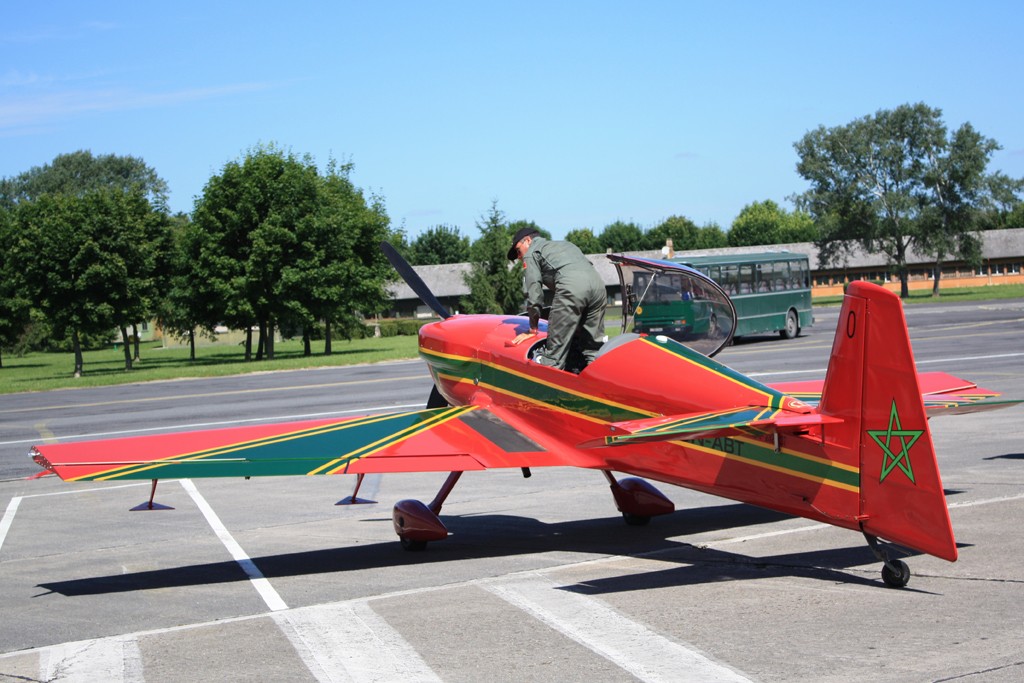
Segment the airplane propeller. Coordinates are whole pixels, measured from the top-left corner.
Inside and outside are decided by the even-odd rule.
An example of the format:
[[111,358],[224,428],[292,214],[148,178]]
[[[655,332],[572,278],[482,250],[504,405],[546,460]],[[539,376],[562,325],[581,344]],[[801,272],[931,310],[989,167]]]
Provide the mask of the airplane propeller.
[[437,298],[405,259],[388,242],[384,241],[379,246],[392,265],[414,292],[418,295],[421,300],[443,319],[449,319],[452,315]]

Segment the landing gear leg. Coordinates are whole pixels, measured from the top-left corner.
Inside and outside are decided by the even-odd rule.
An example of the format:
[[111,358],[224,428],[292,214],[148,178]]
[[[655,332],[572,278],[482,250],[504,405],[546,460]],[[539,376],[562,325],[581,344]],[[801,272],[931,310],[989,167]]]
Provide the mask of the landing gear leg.
[[171,510],[175,508],[165,505],[154,502],[155,491],[157,486],[158,480],[153,478],[152,482],[151,493],[148,501],[130,509],[130,511],[155,510]]
[[645,480],[631,477],[618,480],[607,470],[602,470],[609,483],[617,507],[622,514],[626,524],[633,526],[642,526],[648,524],[652,516],[669,514],[675,511],[674,504],[656,488]]
[[335,505],[374,504],[378,501],[358,498],[358,493],[365,477],[364,473],[356,474],[357,478],[355,488],[351,495],[337,502]]
[[448,531],[438,516],[444,502],[463,473],[459,471],[450,473],[444,484],[430,504],[425,506],[421,501],[409,499],[402,500],[395,504],[393,512],[393,525],[396,533],[400,538],[403,549],[411,551],[420,551],[426,548],[427,542],[441,540],[448,536]]
[[901,588],[907,585],[911,575],[908,565],[901,560],[892,558],[888,548],[882,545],[877,537],[864,532],[865,537],[871,550],[879,560],[883,562],[883,567],[881,572],[883,581],[888,587]]

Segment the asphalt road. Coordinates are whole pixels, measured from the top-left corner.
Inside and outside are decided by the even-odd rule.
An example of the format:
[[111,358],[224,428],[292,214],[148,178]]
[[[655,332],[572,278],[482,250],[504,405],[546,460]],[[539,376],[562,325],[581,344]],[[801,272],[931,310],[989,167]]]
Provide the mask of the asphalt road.
[[[431,499],[444,478],[436,474],[370,476],[359,494],[380,504],[337,508],[333,503],[351,493],[352,478],[166,481],[156,497],[173,511],[127,512],[148,497],[148,483],[66,484],[52,478],[26,479],[37,470],[24,454],[34,442],[215,427],[247,421],[392,410],[422,404],[431,386],[424,365],[415,362],[4,396],[0,405],[0,680],[552,681],[1018,681],[1024,678],[1024,537],[1024,406],[973,415],[935,418],[931,425],[961,553],[956,564],[921,555],[906,558],[914,575],[905,590],[884,588],[876,561],[858,534],[667,486],[678,511],[640,528],[623,525],[600,474],[569,469],[537,469],[530,480],[505,470],[466,474],[441,513],[453,536],[421,553],[403,552],[390,529],[390,506],[401,498]],[[913,306],[907,312],[919,369],[948,371],[1014,397],[1024,397],[1024,300]],[[797,340],[742,340],[717,358],[766,382],[823,377],[838,309],[821,309],[816,324]]]

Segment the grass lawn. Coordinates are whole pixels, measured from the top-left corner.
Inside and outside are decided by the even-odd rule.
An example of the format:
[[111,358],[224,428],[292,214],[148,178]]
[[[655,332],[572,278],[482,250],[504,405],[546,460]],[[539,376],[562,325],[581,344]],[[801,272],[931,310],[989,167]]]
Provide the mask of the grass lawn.
[[91,387],[157,380],[222,376],[247,373],[378,362],[417,357],[417,338],[412,335],[334,342],[332,356],[322,355],[323,341],[312,343],[313,355],[304,358],[301,340],[280,341],[275,346],[275,361],[245,362],[243,347],[233,345],[214,345],[197,347],[195,361],[190,361],[188,347],[163,348],[159,342],[140,344],[140,360],[135,362],[133,370],[125,371],[122,347],[84,351],[84,369],[82,378],[73,378],[74,358],[72,353],[32,353],[19,357],[5,355],[0,373],[0,393],[8,393],[78,387]]
[[[931,289],[917,290],[911,290],[907,299],[903,302],[908,305],[924,303],[954,303],[1011,298],[1024,298],[1024,284],[983,286],[964,288],[943,288],[939,297],[932,297]],[[842,301],[842,295],[814,298],[812,302],[813,306],[823,306],[840,305]]]

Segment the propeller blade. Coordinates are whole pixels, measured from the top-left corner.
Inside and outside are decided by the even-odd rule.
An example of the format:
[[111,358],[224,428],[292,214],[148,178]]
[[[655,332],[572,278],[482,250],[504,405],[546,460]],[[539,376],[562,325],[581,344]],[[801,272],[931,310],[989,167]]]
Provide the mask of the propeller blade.
[[452,315],[436,297],[409,264],[390,244],[385,241],[380,244],[381,249],[391,264],[420,299],[443,319],[447,319]]

